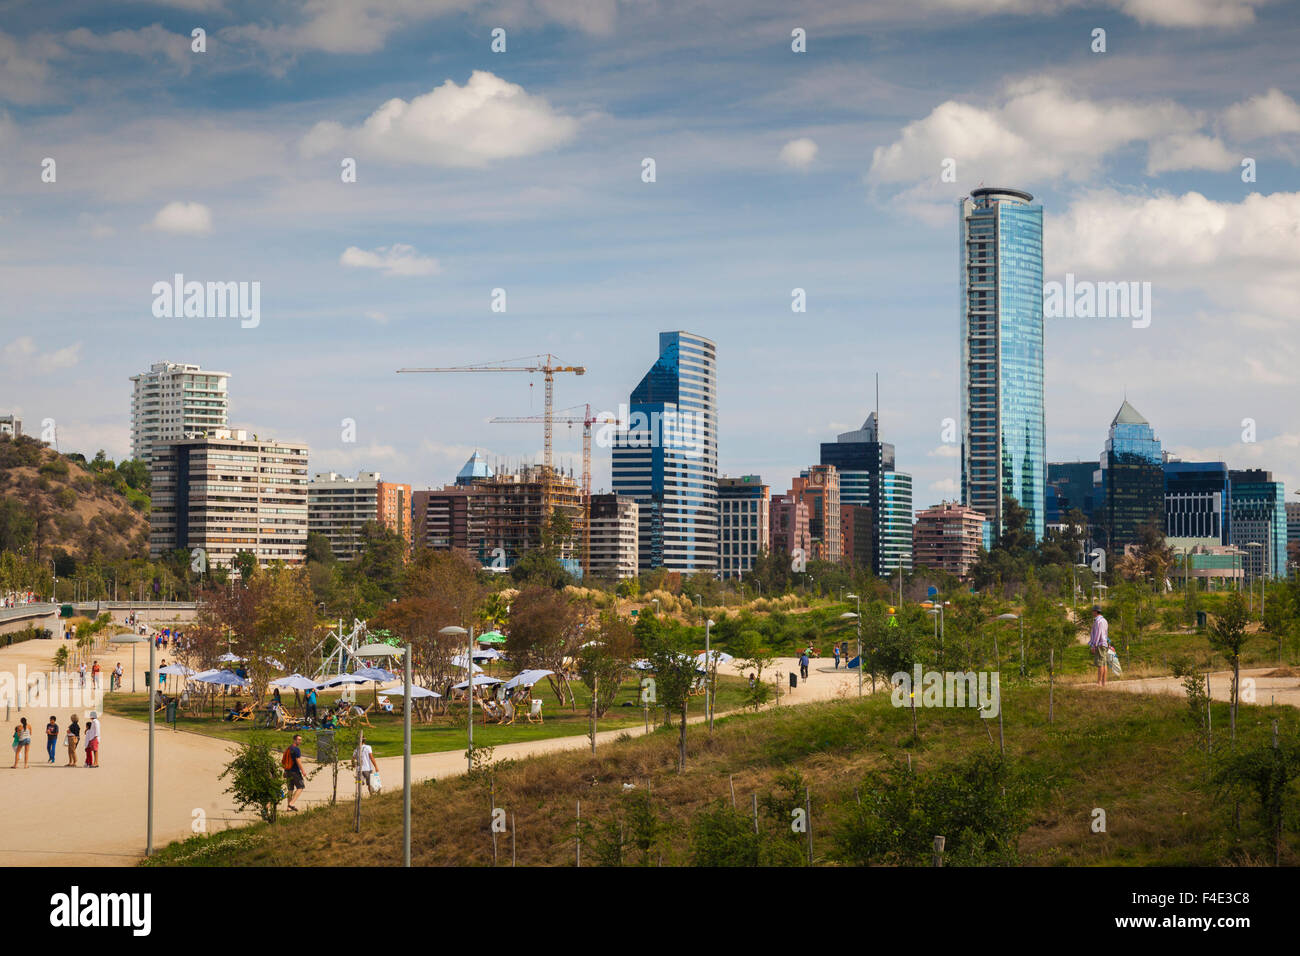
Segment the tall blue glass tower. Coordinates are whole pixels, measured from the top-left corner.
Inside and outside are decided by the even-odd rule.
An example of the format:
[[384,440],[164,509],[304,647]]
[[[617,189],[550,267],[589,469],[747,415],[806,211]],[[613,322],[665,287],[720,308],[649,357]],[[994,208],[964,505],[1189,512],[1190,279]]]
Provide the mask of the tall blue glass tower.
[[960,230],[962,473],[962,501],[990,518],[996,536],[1004,528],[1003,497],[1013,497],[1029,513],[1027,527],[1039,541],[1044,536],[1046,460],[1044,425],[1042,207],[1033,205],[1030,193],[1004,188],[978,188],[959,203]]
[[630,395],[627,418],[616,434],[612,457],[612,491],[636,499],[639,505],[639,568],[642,572],[661,567],[685,573],[718,572],[716,345],[710,340],[685,331],[659,333],[659,357]]

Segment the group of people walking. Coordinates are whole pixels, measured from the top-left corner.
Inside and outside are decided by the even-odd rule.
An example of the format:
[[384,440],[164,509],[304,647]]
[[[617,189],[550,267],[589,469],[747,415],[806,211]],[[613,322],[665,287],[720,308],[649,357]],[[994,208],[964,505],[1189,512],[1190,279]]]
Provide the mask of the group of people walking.
[[[100,724],[97,712],[91,710],[84,728],[84,767],[95,768],[99,767]],[[18,769],[20,757],[25,770],[29,765],[32,728],[26,717],[21,717],[19,723],[14,729],[13,739],[14,761],[11,769]],[[77,714],[72,714],[64,736],[68,759],[65,766],[73,767],[78,766],[77,748],[83,741],[83,730]],[[60,728],[55,716],[51,715],[46,727],[48,764],[54,765],[60,737]]]

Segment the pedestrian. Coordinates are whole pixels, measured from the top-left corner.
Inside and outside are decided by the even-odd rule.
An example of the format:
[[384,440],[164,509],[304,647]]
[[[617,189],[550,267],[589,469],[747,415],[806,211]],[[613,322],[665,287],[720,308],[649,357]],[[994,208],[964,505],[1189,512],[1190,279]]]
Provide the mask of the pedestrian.
[[66,734],[66,740],[68,755],[68,761],[66,766],[73,767],[77,767],[77,749],[80,739],[81,730],[77,715],[73,713]]
[[100,728],[97,711],[90,711],[85,733],[85,766],[89,768],[97,768],[100,764],[99,756],[100,742]]
[[118,661],[113,673],[113,682],[115,685],[115,689],[121,690],[122,685],[123,669],[122,664]]
[[371,780],[371,776],[377,769],[374,761],[372,747],[361,738],[358,748],[354,751],[353,760],[359,774],[366,786],[369,794],[373,796],[374,790]]
[[1089,645],[1094,663],[1097,667],[1097,684],[1102,687],[1106,687],[1107,679],[1108,654],[1110,647],[1108,639],[1108,623],[1099,605],[1094,605],[1093,610],[1094,616],[1090,632]]
[[19,725],[15,729],[14,744],[15,756],[13,768],[17,768],[19,755],[22,754],[24,770],[28,767],[31,738],[31,728],[26,718],[21,716]]
[[313,687],[307,692],[304,715],[305,719],[313,721],[317,719],[317,696],[316,689]]
[[297,812],[296,801],[305,788],[305,783],[301,759],[301,746],[302,738],[300,734],[295,734],[292,740],[291,746],[285,750],[282,760],[282,766],[285,772],[289,794],[287,806],[289,811]]
[[81,689],[84,689],[86,685],[86,666],[83,660],[79,665],[79,685]]
[[835,645],[833,649],[834,667],[837,671],[839,669],[840,659],[840,649],[838,645]]
[[165,689],[167,674],[162,672],[167,665],[166,661],[164,658],[159,666],[158,681],[158,685],[160,689]]
[[56,748],[58,742],[59,732],[59,727],[56,721],[56,717],[51,715],[46,729],[47,737],[47,746],[48,762],[54,765]]
[[92,672],[92,687],[97,690],[101,688],[101,677],[102,669],[98,661],[96,659],[93,663]]
[[810,659],[806,649],[801,655],[799,659],[800,675],[802,679],[806,680],[808,679]]

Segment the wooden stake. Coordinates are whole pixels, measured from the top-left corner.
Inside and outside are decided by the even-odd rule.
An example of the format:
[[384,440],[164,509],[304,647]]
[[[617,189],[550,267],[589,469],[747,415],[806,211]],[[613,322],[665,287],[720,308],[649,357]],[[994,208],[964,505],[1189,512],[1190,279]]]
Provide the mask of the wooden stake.
[[729,774],[729,783],[731,795],[731,800],[734,811],[736,808],[736,801],[734,785],[734,775]]
[[942,867],[943,863],[943,856],[946,840],[944,836],[936,835],[933,842],[934,851],[933,854],[933,866],[938,867]]

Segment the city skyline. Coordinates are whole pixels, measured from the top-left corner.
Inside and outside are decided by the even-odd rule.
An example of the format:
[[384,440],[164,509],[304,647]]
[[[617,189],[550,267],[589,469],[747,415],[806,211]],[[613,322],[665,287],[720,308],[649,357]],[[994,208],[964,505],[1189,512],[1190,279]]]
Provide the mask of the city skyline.
[[[540,459],[539,428],[484,428],[487,418],[540,412],[540,386],[394,376],[405,363],[468,364],[546,350],[590,369],[583,381],[558,383],[556,405],[614,410],[644,368],[635,340],[650,331],[688,327],[719,343],[720,474],[760,474],[776,488],[816,461],[816,449],[875,410],[871,374],[881,372],[881,419],[914,483],[913,507],[960,497],[957,448],[942,438],[945,420],[960,420],[951,211],[979,183],[1025,188],[1044,206],[1044,280],[1152,282],[1154,305],[1146,328],[1119,317],[1045,319],[1046,459],[1092,459],[1124,392],[1159,428],[1164,447],[1183,458],[1270,470],[1290,488],[1300,487],[1300,430],[1284,417],[1300,396],[1293,308],[1300,285],[1300,110],[1292,60],[1300,23],[1287,5],[1242,3],[1231,18],[1203,10],[1180,22],[1152,7],[1139,19],[1109,5],[998,14],[992,1],[887,12],[832,2],[815,10],[762,4],[732,11],[736,29],[715,37],[611,3],[604,20],[502,10],[509,52],[489,52],[494,14],[457,11],[380,17],[361,5],[335,23],[229,4],[216,11],[101,11],[85,3],[7,17],[0,57],[4,218],[0,270],[8,295],[0,311],[0,410],[17,413],[31,434],[52,417],[65,450],[129,452],[128,377],[166,359],[231,373],[231,426],[311,446],[314,471],[377,470],[424,488],[445,484],[476,447],[493,459]],[[154,317],[152,287],[180,273],[196,281],[261,281],[261,321]],[[429,132],[451,106],[491,128],[509,100],[519,134],[468,155]],[[407,120],[387,139],[366,120],[391,101]],[[580,432],[558,428],[557,461],[578,470]],[[209,52],[190,55],[188,35],[198,19],[209,23]],[[957,62],[974,22],[988,55]],[[609,459],[597,456],[594,489],[610,489]],[[356,156],[357,183],[340,182],[340,156]],[[808,53],[790,51],[792,26],[808,30]],[[662,71],[663,57],[690,58],[692,71]],[[1090,51],[1092,30],[1108,30],[1109,52]],[[43,158],[58,161],[57,182],[40,181]],[[792,289],[805,290],[808,312],[791,313]],[[643,158],[657,159],[656,182],[642,182]],[[1257,162],[1257,180],[1242,182],[1241,158]],[[509,296],[505,314],[490,311],[496,288]],[[343,419],[356,422],[356,443],[342,441]],[[1236,68],[1249,48],[1251,76]]]

